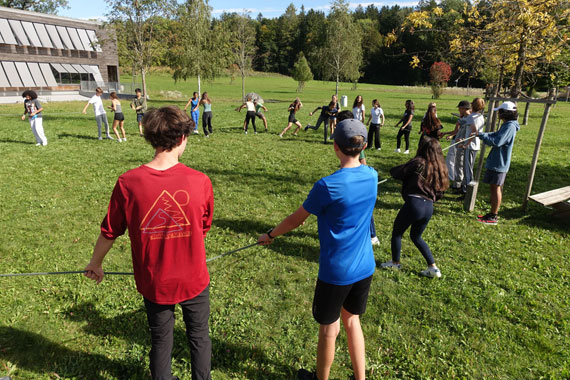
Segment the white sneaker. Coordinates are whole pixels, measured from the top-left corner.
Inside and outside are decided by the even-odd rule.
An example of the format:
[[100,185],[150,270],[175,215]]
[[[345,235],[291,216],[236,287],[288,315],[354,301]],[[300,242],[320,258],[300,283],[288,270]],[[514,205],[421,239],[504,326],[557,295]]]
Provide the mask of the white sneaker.
[[382,149],[380,148],[375,149],[378,151],[379,151]]
[[380,244],[379,240],[377,236],[375,236],[371,238],[371,243],[373,246],[376,245],[380,245]]
[[426,270],[421,271],[421,275],[432,278],[436,277],[439,278],[441,277],[441,273],[439,269],[437,267],[433,266],[428,266]]
[[112,136],[108,135],[107,134],[106,138],[111,140],[115,140],[114,139]]
[[380,267],[381,266],[383,268],[392,268],[398,270],[400,270],[402,266],[401,264],[396,264],[391,261],[387,261],[389,262],[381,263]]
[[103,138],[102,137],[98,137],[98,140],[103,140]]
[[402,153],[406,154],[409,154],[409,150],[406,150]]
[[123,139],[123,142],[126,142],[127,140],[127,139],[125,136]]
[[243,132],[247,135],[248,132],[247,131]]
[[40,146],[42,144],[40,143],[36,143],[36,146]]
[[193,130],[193,134],[199,134],[199,131],[197,130]]
[[120,137],[117,141],[120,143],[123,141]]
[[399,153],[401,152],[400,148],[398,148],[394,150],[394,152]]

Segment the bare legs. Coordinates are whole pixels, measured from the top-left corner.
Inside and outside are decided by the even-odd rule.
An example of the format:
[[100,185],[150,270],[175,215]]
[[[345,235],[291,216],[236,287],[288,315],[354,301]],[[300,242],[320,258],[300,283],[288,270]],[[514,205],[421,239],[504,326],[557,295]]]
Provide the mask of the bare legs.
[[121,140],[121,137],[117,129],[119,126],[122,134],[122,138],[125,139],[126,139],[125,131],[124,126],[124,121],[114,120],[113,123],[112,127],[114,132],[116,136],[119,141]]
[[[361,327],[359,316],[351,313],[342,308],[341,311],[341,317],[347,336],[348,344],[348,348],[355,376],[355,380],[365,380],[365,347],[364,338]],[[335,349],[335,342],[340,330],[340,320],[328,325],[320,325],[317,352],[317,378],[320,380],[328,380],[332,363],[334,359]]]
[[491,213],[497,215],[502,201],[502,191],[501,186],[493,184],[490,184],[491,209]]

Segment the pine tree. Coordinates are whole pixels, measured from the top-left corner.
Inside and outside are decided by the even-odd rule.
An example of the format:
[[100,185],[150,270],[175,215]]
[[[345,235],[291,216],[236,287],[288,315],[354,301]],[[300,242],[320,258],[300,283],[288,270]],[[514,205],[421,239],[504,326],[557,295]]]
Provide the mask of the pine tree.
[[305,83],[313,79],[313,75],[310,68],[307,60],[303,53],[301,52],[292,70],[292,76],[294,80],[298,81],[298,87],[297,91],[302,93]]

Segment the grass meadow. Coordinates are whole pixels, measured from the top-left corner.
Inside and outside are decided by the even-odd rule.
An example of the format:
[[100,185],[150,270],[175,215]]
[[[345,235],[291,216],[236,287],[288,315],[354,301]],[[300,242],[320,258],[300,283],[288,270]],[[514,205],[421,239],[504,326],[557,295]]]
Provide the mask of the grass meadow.
[[[489,209],[489,190],[481,185],[475,212],[465,213],[453,194],[436,203],[434,215],[424,235],[444,276],[434,280],[419,277],[426,264],[407,236],[403,241],[401,272],[376,270],[366,313],[362,319],[367,348],[368,379],[570,379],[570,231],[568,222],[553,220],[549,210],[531,202],[526,213],[520,210],[543,107],[533,103],[529,125],[521,127],[514,149],[511,169],[507,177],[499,226],[477,224],[475,216]],[[114,183],[121,173],[149,161],[154,151],[138,134],[133,111],[125,111],[128,142],[99,141],[92,109],[82,116],[83,102],[44,103],[44,124],[49,146],[36,147],[28,122],[19,121],[23,105],[0,105],[0,273],[81,270],[88,263]],[[150,379],[147,358],[150,342],[142,300],[129,276],[109,276],[98,286],[81,275],[0,278],[0,377],[10,375],[14,379]],[[335,171],[338,163],[331,144],[322,144],[322,129],[280,139],[277,135],[286,124],[288,104],[296,97],[296,82],[284,76],[247,77],[246,89],[260,93],[266,101],[269,132],[244,135],[241,127],[245,114],[233,111],[240,104],[241,82],[224,78],[201,85],[212,97],[214,134],[209,138],[191,135],[182,162],[207,174],[213,182],[215,197],[214,223],[205,243],[209,258],[254,242],[258,235],[279,222],[302,203],[316,180]],[[209,263],[211,282],[211,336],[213,343],[213,379],[294,379],[299,368],[315,368],[318,327],[310,312],[318,267],[319,248],[316,218],[312,215],[304,226],[278,239],[268,248],[254,247]],[[368,111],[373,98],[379,98],[388,120],[382,130],[382,150],[367,153],[368,163],[378,170],[380,178],[386,178],[390,168],[411,158],[394,152],[397,129],[392,127],[402,115],[406,98],[417,103],[411,147],[417,147],[419,121],[432,97],[427,89],[360,84],[355,92],[345,83],[339,92],[352,100],[361,93]],[[538,165],[533,193],[570,185],[570,104],[560,103],[551,112]],[[391,227],[402,202],[397,181],[380,184],[374,215],[381,245],[373,249],[378,263],[389,260]],[[165,73],[149,77],[150,106],[173,104],[183,107],[195,86],[194,81],[176,83]],[[312,81],[300,95],[305,107],[296,115],[303,125],[318,118],[307,114],[317,106],[328,103],[335,83]],[[174,375],[190,380],[190,360],[181,316],[178,312],[173,355]],[[132,271],[128,236],[118,238],[103,267],[109,271]],[[344,333],[340,333],[331,379],[348,379],[352,374]],[[457,102],[470,96],[444,94],[436,103],[445,131],[453,128]]]

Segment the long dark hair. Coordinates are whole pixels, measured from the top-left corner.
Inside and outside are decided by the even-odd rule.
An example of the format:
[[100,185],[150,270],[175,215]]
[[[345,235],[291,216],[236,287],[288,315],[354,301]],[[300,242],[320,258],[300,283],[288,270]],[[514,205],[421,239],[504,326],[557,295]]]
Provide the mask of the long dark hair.
[[424,164],[424,170],[423,175],[425,182],[433,188],[437,192],[443,191],[447,190],[449,186],[448,171],[445,161],[443,157],[441,145],[437,139],[425,136],[424,137],[417,151],[416,157],[422,160]]
[[422,132],[429,133],[434,131],[440,129],[441,126],[441,122],[438,118],[436,114],[437,113],[436,108],[436,103],[430,103],[424,119],[421,125]]
[[[362,96],[361,95],[357,95],[355,99],[353,104],[353,108],[360,107],[362,106],[363,100]],[[360,101],[357,100],[360,98]]]

